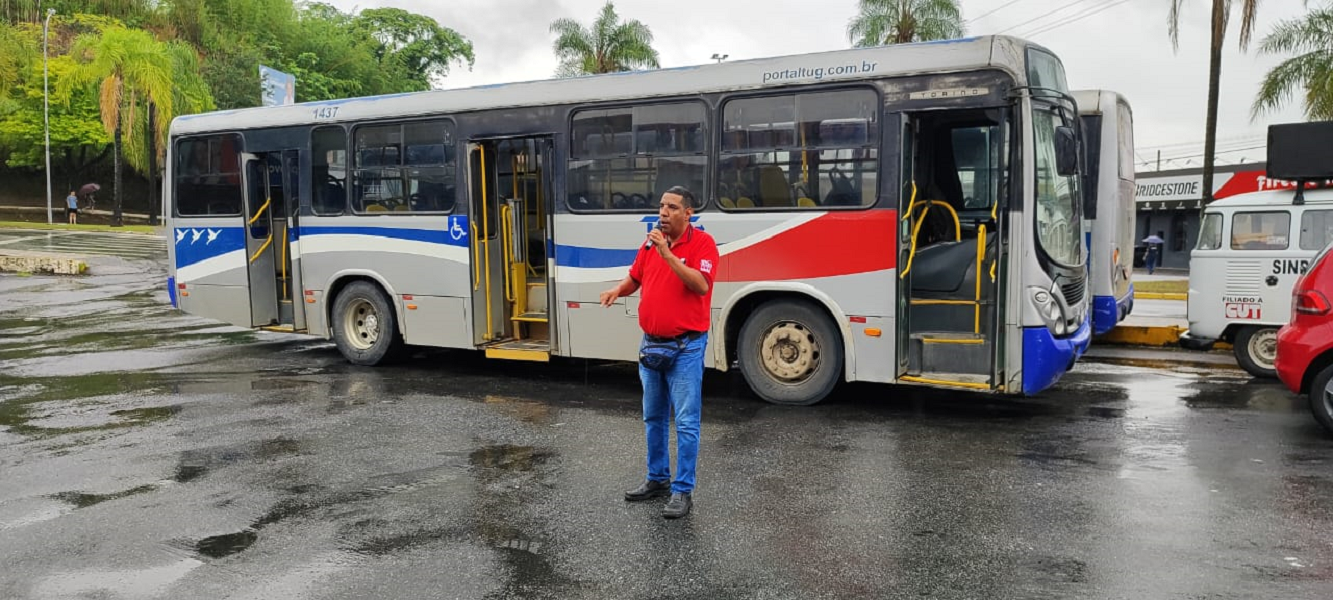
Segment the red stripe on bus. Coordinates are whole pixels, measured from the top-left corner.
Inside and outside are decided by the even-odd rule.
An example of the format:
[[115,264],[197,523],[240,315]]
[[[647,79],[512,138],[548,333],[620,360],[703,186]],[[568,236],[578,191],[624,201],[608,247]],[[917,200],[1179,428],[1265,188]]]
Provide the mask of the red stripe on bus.
[[839,212],[827,214],[746,248],[721,256],[717,282],[741,282],[771,280],[795,280],[848,275],[894,269],[896,265],[896,210],[875,210],[864,212]]

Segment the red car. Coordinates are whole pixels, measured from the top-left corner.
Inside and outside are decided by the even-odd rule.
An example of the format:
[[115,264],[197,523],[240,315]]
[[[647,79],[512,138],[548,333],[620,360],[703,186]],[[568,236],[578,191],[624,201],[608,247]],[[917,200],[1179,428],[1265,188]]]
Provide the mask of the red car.
[[1298,279],[1293,290],[1293,308],[1290,322],[1278,331],[1275,366],[1279,379],[1296,394],[1308,392],[1311,411],[1318,422],[1333,434],[1333,397],[1324,392],[1333,380],[1333,302],[1333,244],[1329,244],[1315,257],[1308,271]]

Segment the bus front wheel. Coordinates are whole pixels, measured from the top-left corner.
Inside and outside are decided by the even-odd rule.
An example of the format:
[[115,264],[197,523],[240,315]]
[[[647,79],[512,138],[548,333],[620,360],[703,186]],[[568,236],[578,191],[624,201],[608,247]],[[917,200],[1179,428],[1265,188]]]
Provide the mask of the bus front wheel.
[[775,300],[763,304],[748,317],[741,330],[738,347],[741,370],[749,386],[758,396],[771,403],[789,405],[812,405],[825,398],[836,386],[843,366],[843,348],[838,329],[828,315],[810,302],[790,300]]
[[371,366],[392,360],[398,356],[402,349],[402,342],[397,332],[396,318],[392,305],[382,291],[375,285],[365,281],[356,281],[345,287],[338,295],[334,303],[332,321],[335,343],[342,354],[353,364]]
[[1276,356],[1276,340],[1278,328],[1272,327],[1264,327],[1252,326],[1241,329],[1235,337],[1233,345],[1234,354],[1240,366],[1254,377],[1267,378],[1276,378],[1276,373],[1274,363]]

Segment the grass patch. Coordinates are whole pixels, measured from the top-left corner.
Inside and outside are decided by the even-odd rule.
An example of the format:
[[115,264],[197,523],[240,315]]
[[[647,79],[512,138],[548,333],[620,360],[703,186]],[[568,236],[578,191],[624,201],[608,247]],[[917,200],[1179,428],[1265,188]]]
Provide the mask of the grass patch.
[[119,227],[114,227],[110,225],[94,224],[81,224],[73,225],[57,223],[52,224],[20,221],[0,221],[0,228],[40,230],[92,231],[120,232],[124,233],[157,234],[160,227],[145,225],[126,225]]
[[1134,286],[1135,292],[1154,293],[1173,293],[1184,294],[1188,293],[1188,280],[1168,280],[1164,281],[1138,281],[1134,282]]

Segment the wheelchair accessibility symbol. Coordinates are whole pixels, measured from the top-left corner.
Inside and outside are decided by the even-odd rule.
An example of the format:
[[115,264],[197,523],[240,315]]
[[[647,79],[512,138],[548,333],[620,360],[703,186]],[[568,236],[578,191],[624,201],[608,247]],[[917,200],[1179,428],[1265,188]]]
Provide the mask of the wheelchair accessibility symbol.
[[451,225],[449,232],[453,240],[458,241],[462,239],[466,235],[466,231],[460,224],[460,217],[453,217],[450,219]]

